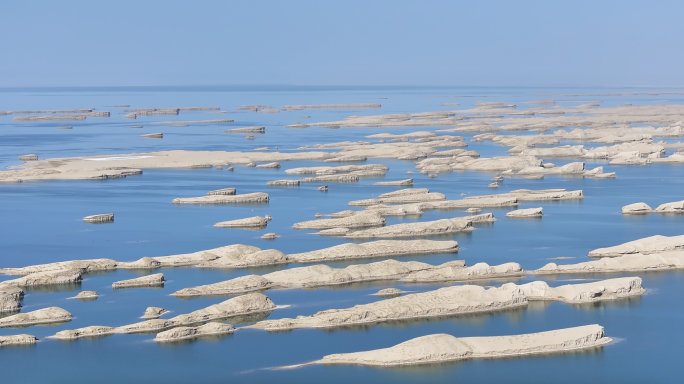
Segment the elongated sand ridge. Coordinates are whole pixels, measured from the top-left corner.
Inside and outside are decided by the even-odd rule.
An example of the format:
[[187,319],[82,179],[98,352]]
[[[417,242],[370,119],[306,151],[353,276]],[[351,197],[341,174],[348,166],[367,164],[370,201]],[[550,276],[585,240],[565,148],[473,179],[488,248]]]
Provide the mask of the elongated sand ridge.
[[196,327],[182,327],[174,328],[170,330],[158,333],[153,341],[162,342],[170,342],[174,341],[192,339],[204,336],[217,335],[223,335],[233,333],[235,329],[233,325],[215,322],[211,322],[204,325]]
[[35,344],[38,340],[35,336],[26,334],[18,334],[20,335],[0,336],[0,347],[3,347],[17,345],[24,345]]
[[470,200],[490,198],[515,198],[519,201],[543,201],[566,200],[579,200],[584,198],[583,190],[567,191],[563,189],[531,190],[521,189],[502,194],[464,197],[464,200]]
[[293,229],[313,229],[318,230],[336,228],[358,228],[379,226],[383,226],[386,224],[386,220],[376,213],[372,212],[362,212],[362,214],[356,214],[346,217],[314,220],[297,223],[293,225]]
[[658,206],[657,208],[653,209],[649,206],[643,202],[631,204],[623,207],[621,213],[626,214],[647,214],[652,213],[675,214],[679,214],[684,213],[684,201],[676,201],[678,202],[665,203]]
[[516,210],[506,213],[506,217],[513,218],[537,218],[542,217],[543,213],[543,208],[539,207],[540,208],[536,208],[520,209]]
[[31,325],[64,322],[71,321],[72,317],[71,313],[63,309],[56,307],[50,307],[30,312],[22,313],[1,318],[0,319],[0,327],[25,326]]
[[370,108],[381,108],[381,104],[375,103],[359,103],[357,104],[325,104],[303,105],[288,105],[281,107],[284,109],[296,110],[309,109],[338,109],[342,108],[347,109]]
[[501,358],[517,356],[560,353],[603,346],[614,340],[605,336],[603,326],[597,325],[582,326],[536,333],[508,336],[476,337],[457,338],[447,334],[435,334],[415,338],[392,347],[362,352],[327,355],[320,360],[298,365],[282,367],[280,368],[294,368],[311,364],[346,364],[390,367],[419,364],[426,364],[482,358]]
[[71,284],[82,282],[82,274],[80,269],[74,268],[68,268],[70,269],[55,270],[32,273],[17,279],[0,282],[0,290],[2,290],[4,286],[14,286],[18,287],[27,286],[43,286],[48,285]]
[[641,254],[628,254],[621,256],[601,258],[597,260],[572,264],[559,265],[555,263],[549,263],[539,269],[530,271],[524,271],[528,274],[539,275],[573,273],[612,273],[627,272],[650,271],[680,269],[684,269],[684,251],[672,251],[645,255]]
[[288,269],[267,274],[262,276],[250,275],[212,284],[182,289],[171,294],[178,297],[235,294],[258,290],[264,290],[276,287],[283,288],[308,288],[382,280],[399,280],[409,282],[463,281],[522,276],[522,268],[516,263],[510,263],[499,266],[490,267],[484,263],[479,263],[471,267],[465,267],[465,262],[461,260],[456,260],[435,266],[419,262],[401,262],[391,259],[384,261],[366,264],[353,265],[342,268],[334,268],[321,264],[312,266]]
[[416,293],[363,305],[357,305],[351,308],[322,311],[310,316],[299,316],[295,319],[286,318],[275,320],[265,320],[246,327],[271,331],[288,330],[302,328],[324,328],[418,318],[426,318],[438,316],[450,316],[469,313],[478,313],[513,308],[527,305],[527,299],[520,289],[494,288],[485,289],[479,286],[466,285],[448,287],[422,293]]
[[109,213],[107,214],[102,214],[87,216],[83,218],[84,223],[85,222],[92,223],[98,223],[113,222],[114,220],[114,215],[113,213]]
[[570,284],[557,287],[549,287],[547,283],[542,281],[537,281],[525,284],[514,286],[522,291],[529,300],[540,300],[561,301],[567,303],[583,303],[610,300],[641,295],[647,291],[641,287],[642,279],[638,277],[626,277],[581,284]]
[[684,235],[674,236],[666,236],[656,235],[618,245],[611,247],[597,249],[589,252],[588,256],[594,258],[611,257],[615,257],[632,254],[639,254],[646,255],[650,254],[684,250]]

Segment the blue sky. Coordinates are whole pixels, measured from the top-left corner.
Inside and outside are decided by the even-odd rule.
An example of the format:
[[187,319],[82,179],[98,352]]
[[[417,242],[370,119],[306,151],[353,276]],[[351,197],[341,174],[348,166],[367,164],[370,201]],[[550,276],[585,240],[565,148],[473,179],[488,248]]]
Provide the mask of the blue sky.
[[533,1],[358,1],[354,0],[284,1],[126,1],[25,1],[3,1],[0,22],[0,86],[192,85],[260,84],[345,85],[615,86],[684,86],[684,22],[684,1],[573,0]]

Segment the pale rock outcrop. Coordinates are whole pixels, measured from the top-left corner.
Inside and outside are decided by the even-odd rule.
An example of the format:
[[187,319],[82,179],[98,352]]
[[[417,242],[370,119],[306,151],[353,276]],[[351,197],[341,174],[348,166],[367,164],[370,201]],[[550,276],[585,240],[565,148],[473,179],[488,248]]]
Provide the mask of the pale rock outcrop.
[[151,286],[156,286],[163,285],[165,281],[163,273],[159,273],[136,278],[127,280],[117,281],[112,284],[112,288],[116,289],[119,288],[140,287]]
[[236,204],[259,203],[265,203],[269,201],[269,196],[267,193],[258,192],[254,193],[251,193],[239,195],[212,195],[190,198],[176,198],[171,202],[175,204]]
[[72,317],[71,313],[63,309],[56,307],[50,307],[30,312],[22,313],[1,318],[0,319],[0,327],[25,326],[37,324],[41,324],[63,322],[71,321]]
[[495,183],[490,183],[488,186],[488,188],[498,188],[499,186],[497,182],[493,182]]
[[334,228],[330,229],[322,230],[320,231],[312,234],[314,234],[324,236],[343,236],[351,232],[351,229],[347,228]]
[[597,249],[589,252],[588,256],[594,258],[611,257],[615,257],[632,254],[638,254],[647,255],[649,254],[684,250],[684,235],[674,236],[666,236],[656,235],[629,242],[619,245],[611,247]]
[[210,322],[204,325],[196,327],[182,327],[174,328],[170,330],[158,333],[154,340],[158,342],[169,342],[196,338],[204,336],[228,334],[233,333],[235,329],[232,325],[216,322]]
[[109,213],[107,214],[102,214],[87,216],[83,218],[83,221],[89,223],[98,223],[113,222],[114,220],[114,215],[113,213]]
[[490,266],[485,263],[478,263],[470,267],[460,267],[452,265],[445,265],[412,273],[401,279],[404,282],[422,283],[429,282],[454,281],[463,281],[498,278],[520,277],[524,274],[521,266],[517,263],[507,263],[495,266]]
[[266,131],[265,127],[260,127],[257,126],[253,127],[248,127],[240,128],[225,130],[222,132],[239,133],[258,133],[262,134],[266,132]]
[[264,239],[265,239],[269,240],[274,239],[278,237],[281,237],[281,235],[278,235],[274,233],[266,233],[259,238]]
[[642,279],[638,277],[625,277],[582,284],[572,284],[555,287],[549,287],[547,283],[542,281],[537,281],[520,285],[516,285],[512,283],[504,284],[503,288],[521,290],[529,300],[544,300],[561,301],[567,303],[585,303],[608,300],[613,300],[621,298],[640,295],[647,291],[641,287]]
[[115,328],[111,327],[103,326],[91,326],[72,330],[66,330],[58,332],[54,335],[49,337],[49,338],[61,340],[73,340],[85,337],[98,337],[110,335],[114,333]]
[[659,213],[684,213],[684,201],[677,201],[679,202],[674,202],[662,204],[655,209],[654,212]]
[[141,318],[146,319],[156,319],[165,314],[171,312],[164,309],[165,308],[155,307],[148,307]]
[[180,315],[169,319],[156,319],[118,327],[113,331],[116,333],[136,333],[160,331],[175,327],[192,325],[230,317],[240,315],[263,312],[269,312],[275,310],[276,306],[271,299],[260,293],[251,293],[246,295],[236,297],[187,314]]
[[481,358],[507,358],[514,356],[557,353],[598,347],[610,343],[612,339],[605,336],[603,327],[596,325],[588,325],[579,327],[569,328],[537,333],[508,336],[476,337],[457,338],[446,334],[435,334],[415,338],[392,347],[362,352],[327,355],[323,359],[304,364],[280,368],[294,368],[305,365],[314,364],[346,364],[391,367],[418,364],[441,363],[452,361]]
[[268,223],[268,219],[258,216],[254,217],[221,222],[215,224],[212,226],[219,228],[237,228],[266,227]]
[[236,195],[236,188],[226,188],[222,189],[211,191],[207,193],[208,196],[215,195]]
[[296,186],[300,185],[300,181],[298,180],[276,180],[274,181],[270,181],[265,184],[268,186]]
[[42,286],[47,285],[70,284],[82,282],[82,277],[81,270],[76,268],[70,268],[72,269],[55,270],[51,271],[31,273],[20,278],[11,280],[7,280],[0,283],[0,290],[2,290],[2,286],[12,285],[13,286]]
[[287,255],[291,260],[301,263],[309,263],[326,261],[384,257],[393,257],[403,255],[412,255],[439,253],[454,253],[459,250],[457,241],[408,240],[381,240],[361,244],[351,243],[343,244],[319,250]]
[[19,288],[14,286],[2,285],[0,283],[0,313],[7,312],[12,312],[19,311],[21,308],[20,300],[24,297],[24,291]]
[[201,296],[235,294],[268,289],[273,286],[273,282],[263,277],[255,275],[248,275],[217,283],[190,288],[182,289],[171,294],[172,296],[183,297]]
[[380,204],[400,204],[439,201],[446,200],[446,196],[440,193],[431,192],[427,189],[416,189],[412,191],[406,189],[379,195],[377,199],[370,199],[353,201],[348,204],[351,206],[368,206]]
[[320,191],[325,191],[327,192],[329,188],[327,187],[329,186],[320,186],[322,187],[318,187],[317,190]]
[[85,300],[89,299],[93,299],[99,297],[99,294],[95,291],[83,291],[81,292],[80,292],[73,298],[78,299],[85,299]]
[[159,266],[164,267],[195,266],[203,265],[208,262],[221,260],[227,258],[230,260],[237,260],[262,250],[256,247],[239,244],[234,245],[227,246],[186,254],[153,257],[153,260],[159,263]]
[[25,155],[19,156],[19,160],[28,161],[36,161],[39,159],[38,155],[34,154],[27,154],[29,155]]
[[260,148],[255,148],[254,151],[270,151],[270,148],[268,147],[258,147]]
[[336,157],[329,159],[323,160],[323,162],[363,162],[367,160],[367,156],[361,155],[347,155],[349,156],[344,156]]
[[17,276],[26,276],[30,274],[42,272],[59,271],[73,269],[77,269],[84,273],[91,271],[112,270],[117,268],[117,263],[115,260],[107,259],[93,259],[89,260],[82,260],[59,262],[38,265],[19,268],[8,268],[0,269],[1,274]]
[[245,327],[274,331],[286,330],[302,328],[325,328],[419,318],[428,318],[438,316],[450,316],[468,313],[480,313],[518,307],[527,305],[527,299],[520,290],[512,290],[497,288],[486,289],[479,286],[465,285],[467,286],[452,286],[422,293],[416,293],[363,305],[357,305],[351,308],[326,310],[310,316],[299,316],[295,319],[287,318],[261,321],[251,326]]
[[35,336],[31,335],[23,334],[18,334],[20,335],[0,336],[0,347],[10,346],[15,345],[24,345],[35,344],[38,340]]
[[481,212],[482,210],[481,208],[474,207],[466,209],[466,213],[471,214],[476,214]]
[[555,263],[549,263],[539,269],[524,272],[529,274],[540,275],[571,273],[608,273],[627,272],[650,271],[678,269],[684,268],[684,251],[674,251],[644,255],[642,254],[628,254],[621,256],[611,257],[607,257],[592,261],[574,264],[558,265]]
[[540,208],[532,208],[515,210],[510,212],[506,213],[506,217],[513,218],[537,218],[542,217],[543,213],[543,208],[539,207]]
[[652,208],[646,204],[642,202],[638,203],[636,203],[625,206],[622,207],[622,209],[621,213],[624,214],[649,214],[653,212]]
[[163,133],[149,133],[151,134],[146,134],[140,135],[140,137],[147,138],[158,138],[160,139],[164,137]]
[[495,220],[492,214],[484,214],[482,215],[472,216],[464,218],[443,219],[429,222],[423,222],[399,224],[378,228],[373,228],[351,232],[344,237],[349,238],[386,238],[439,235],[471,231],[475,229],[472,225],[475,222],[490,222]]
[[371,294],[380,297],[396,297],[406,292],[396,288],[387,288],[381,290],[374,294]]
[[383,186],[408,186],[413,185],[413,179],[407,179],[403,180],[394,181],[382,182],[377,182],[372,185]]
[[281,252],[273,249],[268,250],[260,250],[256,252],[243,254],[238,254],[230,253],[218,258],[198,264],[198,267],[203,268],[242,268],[255,266],[274,265],[288,263],[290,262],[288,256]]
[[386,172],[390,168],[380,164],[368,164],[366,165],[350,165],[334,167],[327,166],[295,168],[286,170],[284,174],[313,174],[320,175],[343,174],[358,171],[377,171]]
[[262,164],[256,165],[256,168],[281,168],[281,166],[279,163],[275,162],[270,162],[272,163]]
[[332,182],[353,183],[358,182],[360,176],[349,174],[337,174],[333,175],[325,175],[313,177],[307,177],[299,179],[300,183],[326,182]]
[[312,229],[319,230],[335,228],[357,228],[379,226],[383,226],[386,224],[386,220],[376,213],[370,212],[365,212],[362,214],[356,214],[351,216],[338,218],[313,220],[297,223],[293,225],[293,229]]
[[514,198],[520,201],[531,201],[576,200],[585,198],[582,190],[571,191],[567,191],[564,189],[530,190],[525,189],[521,189],[502,194],[492,195],[473,196],[465,197],[464,200],[473,200],[499,198]]

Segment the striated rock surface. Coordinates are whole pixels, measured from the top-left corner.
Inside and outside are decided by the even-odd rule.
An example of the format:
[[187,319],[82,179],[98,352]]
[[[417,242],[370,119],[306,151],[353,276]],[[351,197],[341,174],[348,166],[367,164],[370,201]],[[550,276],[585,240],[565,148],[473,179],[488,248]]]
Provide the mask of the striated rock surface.
[[383,226],[386,224],[386,220],[375,212],[364,212],[363,213],[351,215],[346,217],[314,220],[297,223],[293,225],[293,229],[313,229],[318,230],[336,228],[357,228],[379,226]]
[[382,182],[377,182],[372,185],[385,186],[408,186],[413,185],[413,179],[407,179],[403,180],[394,181]]
[[472,216],[465,218],[442,219],[434,221],[426,222],[408,223],[392,225],[380,228],[373,228],[352,232],[346,235],[347,238],[387,238],[400,237],[427,236],[447,234],[471,231],[475,229],[472,225],[473,221],[478,221],[482,222],[495,220],[492,214],[483,214],[485,215]]
[[21,308],[20,300],[24,295],[24,291],[14,286],[0,285],[0,313],[7,312],[12,312],[19,311]]
[[[256,165],[256,168],[280,168],[281,166],[279,163],[275,162],[270,162],[272,163],[262,164]],[[270,149],[266,149],[264,150],[268,150]]]
[[298,180],[278,180],[274,181],[270,181],[265,184],[268,186],[296,186],[300,185],[300,181]]
[[512,283],[505,284],[502,288],[521,290],[529,300],[547,300],[560,301],[568,303],[585,303],[608,300],[613,300],[621,298],[640,295],[647,291],[641,287],[642,279],[638,277],[626,277],[581,284],[572,284],[555,287],[549,287],[547,283],[542,281],[537,281],[520,285],[516,285]]
[[657,235],[610,247],[597,249],[589,252],[588,256],[593,258],[610,257],[616,257],[631,254],[640,254],[647,255],[649,254],[684,250],[684,235],[674,236],[665,236]]
[[418,283],[444,281],[462,281],[510,277],[518,277],[523,275],[523,271],[521,267],[518,263],[507,263],[496,266],[490,266],[485,263],[478,263],[470,267],[464,267],[456,265],[445,265],[412,273],[404,277],[401,281]]
[[327,175],[312,177],[306,177],[300,179],[300,183],[325,182],[334,182],[353,183],[358,182],[360,176],[349,174],[338,174],[340,175],[334,174],[336,175]]
[[241,133],[265,133],[266,131],[265,127],[260,127],[257,126],[253,127],[248,127],[240,128],[225,130],[222,132]]
[[673,251],[646,255],[638,254],[627,254],[622,256],[612,257],[607,257],[592,261],[573,264],[559,265],[555,263],[549,263],[539,269],[525,272],[529,274],[540,275],[571,273],[605,273],[628,272],[680,269],[684,268],[684,251]]
[[207,193],[208,196],[215,195],[236,195],[236,188],[226,188],[222,189],[211,191]]
[[18,268],[8,268],[0,269],[1,274],[17,276],[25,276],[33,273],[65,270],[72,269],[78,269],[83,272],[105,270],[115,269],[117,266],[117,262],[110,259],[93,259],[89,260],[83,260],[59,262],[52,263]]
[[621,213],[624,214],[648,214],[653,212],[653,209],[645,203],[641,202],[642,203],[636,203],[625,206],[622,207],[622,209]]
[[662,204],[657,207],[654,211],[654,212],[661,213],[684,213],[684,201],[677,201],[679,202],[674,202]]
[[259,216],[255,216],[250,218],[240,219],[229,221],[220,222],[213,225],[214,227],[221,228],[234,228],[257,227],[266,227],[268,223],[267,219]]
[[180,315],[167,320],[162,319],[150,320],[129,325],[122,326],[115,329],[115,333],[136,333],[160,331],[171,328],[181,326],[186,326],[239,315],[262,312],[269,312],[277,308],[270,299],[264,295],[259,293],[252,293],[245,295],[236,297],[187,314]]
[[[610,343],[612,339],[605,336],[603,327],[596,325],[588,325],[579,327],[569,328],[536,333],[508,336],[474,337],[458,338],[445,334],[437,334],[424,336],[413,339],[389,348],[360,352],[329,355],[320,360],[301,365],[316,364],[348,364],[389,367],[419,364],[440,363],[451,361],[480,358],[507,358],[511,356],[519,356],[537,354],[547,354],[593,348]],[[294,368],[300,365],[281,368]]]
[[383,257],[392,257],[401,255],[420,254],[447,253],[454,253],[459,250],[457,241],[411,240],[381,240],[361,244],[351,243],[344,244],[309,252],[293,254],[288,255],[290,260],[301,263],[309,263],[325,261]]
[[20,278],[11,280],[7,280],[0,283],[0,290],[2,290],[2,286],[10,285],[13,286],[40,286],[47,285],[70,284],[81,282],[82,278],[81,270],[76,268],[70,268],[72,269],[55,270],[51,271],[31,273]]
[[396,288],[387,288],[381,290],[374,294],[373,295],[381,297],[396,297],[406,292]]
[[273,284],[273,282],[263,277],[255,275],[248,275],[217,283],[190,288],[182,289],[173,293],[172,296],[183,297],[233,294],[242,293],[258,290],[265,290],[270,288]]
[[71,321],[72,317],[71,313],[63,309],[56,307],[50,307],[34,311],[8,316],[0,319],[0,327],[22,326],[38,324],[53,323]]
[[240,268],[256,266],[284,264],[290,262],[288,256],[281,252],[273,249],[269,250],[261,250],[251,253],[235,253],[227,254],[221,257],[200,263],[197,267],[204,268]]
[[267,193],[258,192],[254,193],[251,193],[239,195],[213,195],[190,198],[176,198],[171,202],[175,204],[235,204],[258,203],[264,203],[269,201],[269,196]]
[[114,282],[111,287],[115,289],[120,288],[139,287],[148,286],[154,286],[163,285],[165,281],[163,273],[157,273],[159,274],[154,274],[132,279]]
[[18,334],[20,335],[0,336],[0,347],[16,345],[24,345],[35,344],[38,340],[35,336],[31,335],[23,334]]
[[169,313],[169,311],[159,307],[148,307],[142,317],[144,319],[156,319],[163,315],[167,313]]
[[113,213],[110,213],[106,214],[101,214],[89,216],[84,217],[83,220],[85,222],[92,223],[96,223],[113,222],[114,220],[114,215]]
[[478,313],[511,308],[527,305],[527,300],[520,290],[510,290],[499,288],[486,289],[479,286],[452,286],[422,293],[416,293],[363,305],[357,305],[351,308],[326,310],[310,316],[299,316],[295,319],[285,318],[277,320],[266,320],[247,327],[272,331],[306,328],[323,328],[417,318],[426,318],[438,316],[450,316],[468,313]]
[[114,333],[115,328],[111,327],[103,326],[91,326],[72,330],[67,330],[61,331],[52,336],[48,337],[50,338],[62,340],[74,340],[79,338],[88,337],[97,337],[110,335]]
[[204,325],[196,327],[180,327],[158,333],[154,340],[158,342],[169,342],[173,341],[197,338],[202,336],[228,334],[233,333],[235,329],[233,325],[215,322],[211,322]]
[[542,217],[543,213],[543,208],[539,207],[540,208],[532,208],[515,210],[510,212],[506,213],[506,217],[513,218],[535,218]]
[[95,291],[83,291],[79,293],[73,298],[78,299],[91,299],[99,297],[99,294]]

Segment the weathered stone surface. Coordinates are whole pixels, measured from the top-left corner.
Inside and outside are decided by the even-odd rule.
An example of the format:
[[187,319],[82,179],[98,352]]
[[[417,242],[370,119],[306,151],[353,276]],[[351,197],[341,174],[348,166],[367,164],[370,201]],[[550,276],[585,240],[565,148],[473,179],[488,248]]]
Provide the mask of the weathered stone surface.
[[674,236],[666,236],[656,235],[629,242],[619,245],[611,247],[597,249],[589,252],[588,256],[593,258],[610,257],[615,257],[632,254],[638,254],[647,255],[649,254],[684,250],[684,235]]
[[454,253],[459,250],[457,241],[411,240],[380,240],[361,244],[351,243],[343,244],[314,251],[287,255],[291,260],[301,263],[308,263],[337,260],[343,260],[382,257],[392,257],[402,255],[421,254],[444,253]]
[[259,133],[261,134],[266,132],[266,131],[265,127],[260,127],[257,126],[253,127],[248,127],[240,128],[225,130],[222,132],[239,133]]
[[543,208],[539,207],[540,208],[532,208],[515,210],[510,212],[506,213],[506,217],[513,218],[537,218],[542,217],[543,213]]
[[34,311],[8,316],[0,319],[0,327],[22,326],[38,324],[53,323],[71,321],[72,318],[72,314],[63,309],[56,307],[50,307]]
[[200,263],[197,267],[204,268],[240,268],[256,266],[284,264],[290,262],[288,256],[281,252],[273,249],[269,250],[260,250],[256,252],[250,253],[227,254],[221,257]]
[[234,228],[257,227],[266,227],[268,223],[268,219],[258,216],[254,217],[221,222],[215,224],[212,226],[219,228]]
[[351,216],[338,218],[313,220],[297,223],[293,225],[293,229],[313,229],[318,230],[336,228],[358,228],[378,226],[383,226],[386,224],[386,220],[376,213],[370,212],[363,212],[363,214],[356,214]]
[[31,335],[23,334],[18,334],[20,335],[0,336],[0,347],[10,346],[15,345],[24,345],[35,344],[38,340],[35,336]]
[[50,338],[62,340],[74,340],[79,338],[88,337],[98,337],[110,335],[114,333],[115,328],[111,327],[103,326],[91,326],[72,330],[67,330],[61,331],[52,336],[48,337]]
[[223,188],[225,189],[221,189],[208,192],[207,195],[236,195],[236,188]]
[[372,185],[383,186],[408,186],[413,185],[413,179],[407,179],[403,180],[393,181],[381,182],[377,182]]
[[295,319],[285,318],[277,320],[266,320],[247,327],[272,331],[306,328],[323,328],[408,319],[455,315],[469,313],[478,313],[517,307],[527,305],[527,299],[520,290],[497,288],[486,289],[479,286],[466,285],[448,287],[422,293],[411,294],[399,297],[362,305],[357,305],[351,308],[326,310],[310,316],[299,316]]
[[19,156],[19,160],[28,161],[35,161],[39,159],[38,155],[34,154],[27,154],[29,155],[25,155]]
[[373,295],[381,297],[396,297],[406,292],[396,288],[387,288],[381,290],[374,294]]
[[183,297],[221,295],[243,293],[252,291],[269,289],[273,284],[273,282],[263,277],[255,275],[248,275],[217,283],[190,288],[185,288],[173,293],[172,296]]
[[114,215],[113,213],[109,213],[107,214],[102,214],[87,216],[83,218],[83,221],[89,223],[98,223],[113,222],[114,220]]
[[268,186],[296,186],[300,185],[300,181],[298,180],[278,180],[274,181],[270,181],[265,184]]
[[485,263],[478,263],[470,267],[465,267],[450,265],[446,265],[412,273],[401,279],[401,281],[418,283],[444,281],[462,281],[510,277],[518,277],[523,275],[523,271],[521,267],[518,263],[507,263],[496,266],[490,266]]
[[11,280],[7,280],[0,283],[0,290],[2,290],[2,286],[8,285],[17,286],[40,286],[47,285],[70,284],[81,282],[82,278],[81,270],[77,268],[72,268],[70,269],[56,270],[41,272],[30,273],[20,278]]
[[146,134],[140,135],[140,137],[149,138],[158,138],[160,139],[164,137],[163,133],[149,133],[151,134]]
[[150,320],[129,325],[122,326],[115,329],[115,333],[136,333],[160,331],[175,327],[192,325],[235,316],[261,312],[269,312],[276,309],[275,304],[267,297],[259,293],[252,293],[245,295],[236,297],[187,314],[180,315],[167,320],[162,319]]
[[654,212],[661,213],[684,213],[684,201],[677,201],[679,202],[674,202],[662,204],[655,209]]
[[581,284],[572,284],[555,287],[549,287],[547,283],[542,281],[537,281],[521,285],[517,285],[510,283],[503,286],[512,289],[520,289],[529,300],[547,300],[560,301],[568,303],[585,303],[608,300],[613,300],[621,298],[640,295],[647,291],[641,287],[642,279],[638,277],[626,277]]
[[159,274],[154,274],[132,279],[114,282],[112,285],[112,288],[124,288],[135,287],[154,286],[163,285],[165,281],[163,273],[157,273]]
[[256,168],[280,168],[281,166],[279,163],[275,162],[270,162],[272,163],[262,164],[256,165]]
[[155,307],[148,307],[142,317],[144,319],[156,319],[165,314],[170,312],[164,309],[165,308]]
[[[329,355],[320,360],[301,365],[316,364],[345,364],[392,367],[416,364],[441,363],[451,361],[481,358],[507,358],[511,356],[520,356],[536,354],[547,354],[593,348],[610,343],[612,339],[605,336],[603,327],[596,325],[588,325],[579,327],[555,330],[544,332],[511,336],[474,337],[460,338],[445,334],[437,334],[424,336],[413,339],[389,348],[360,352]],[[298,366],[282,367],[283,368],[293,368]]]
[[401,237],[424,236],[429,236],[462,232],[468,232],[475,229],[472,225],[473,221],[494,221],[493,214],[486,214],[481,217],[473,216],[465,218],[442,219],[434,221],[399,224],[378,228],[373,228],[352,232],[346,235],[347,238],[388,238]]
[[229,334],[234,332],[235,328],[229,324],[215,322],[211,322],[204,325],[196,327],[180,327],[158,333],[154,340],[158,342],[167,342],[190,339],[211,335]]
[[626,254],[622,256],[610,257],[606,257],[592,261],[573,264],[559,265],[555,263],[549,263],[539,269],[525,272],[529,274],[539,275],[571,273],[606,273],[629,272],[648,271],[680,269],[684,268],[684,251],[672,251],[645,255],[641,254]]
[[234,204],[257,203],[264,203],[269,201],[269,196],[267,193],[257,192],[255,193],[251,193],[239,195],[214,195],[189,198],[176,198],[171,202],[175,204]]
[[260,237],[261,239],[265,239],[269,240],[274,239],[281,236],[274,233],[268,233],[266,234],[265,234]]
[[621,213],[624,214],[649,214],[653,212],[653,209],[645,203],[641,202],[642,203],[636,203],[625,206],[622,207],[622,209]]
[[99,297],[99,294],[95,291],[83,291],[81,292],[80,292],[73,298],[78,299],[93,299]]

